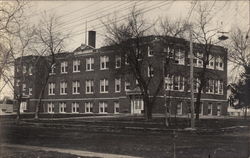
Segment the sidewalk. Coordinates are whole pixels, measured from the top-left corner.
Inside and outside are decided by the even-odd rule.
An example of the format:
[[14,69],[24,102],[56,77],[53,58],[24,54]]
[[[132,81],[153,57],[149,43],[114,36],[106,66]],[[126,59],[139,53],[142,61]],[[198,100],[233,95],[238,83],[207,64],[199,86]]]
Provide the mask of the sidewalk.
[[0,147],[6,147],[13,148],[26,149],[39,151],[40,150],[44,151],[48,151],[64,153],[76,155],[81,156],[93,157],[102,158],[142,158],[140,157],[129,156],[123,155],[112,154],[102,153],[93,152],[81,150],[66,149],[56,148],[47,147],[33,146],[22,145],[12,144],[11,144],[0,144]]

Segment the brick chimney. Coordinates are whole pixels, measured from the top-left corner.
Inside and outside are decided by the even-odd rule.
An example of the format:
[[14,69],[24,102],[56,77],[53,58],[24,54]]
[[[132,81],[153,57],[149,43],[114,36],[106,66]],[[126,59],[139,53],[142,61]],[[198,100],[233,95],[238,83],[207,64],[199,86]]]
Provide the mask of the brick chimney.
[[95,49],[96,43],[96,31],[88,31],[88,45],[94,47]]

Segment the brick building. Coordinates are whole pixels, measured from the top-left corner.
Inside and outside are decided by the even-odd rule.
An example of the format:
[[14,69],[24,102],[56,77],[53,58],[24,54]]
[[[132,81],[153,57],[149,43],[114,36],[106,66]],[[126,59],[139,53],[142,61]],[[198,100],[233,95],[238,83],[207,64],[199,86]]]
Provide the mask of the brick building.
[[[43,105],[39,111],[46,113],[95,113],[106,114],[110,113],[114,114],[123,113],[143,113],[143,101],[140,95],[140,89],[138,88],[136,79],[130,75],[122,75],[121,71],[123,67],[128,66],[124,55],[118,54],[116,50],[111,46],[102,47],[98,49],[95,48],[95,32],[91,31],[89,35],[89,45],[83,44],[74,51],[62,53],[56,55],[56,64],[52,67],[49,78],[42,101]],[[142,55],[152,62],[152,67],[145,65],[145,77],[153,76],[156,81],[163,77],[163,68],[165,63],[165,87],[160,91],[153,109],[153,113],[164,113],[165,109],[164,102],[167,100],[170,105],[172,114],[185,115],[189,113],[190,99],[190,92],[188,83],[190,66],[189,65],[189,51],[188,42],[183,39],[169,37],[167,41],[173,45],[165,45],[161,43],[158,36],[146,36],[142,51]],[[219,46],[213,46],[212,52],[209,58],[211,58],[207,66],[209,74],[208,83],[206,87],[203,91],[201,100],[202,104],[200,113],[203,115],[227,115],[227,109],[226,88],[227,82],[227,51],[223,48]],[[35,112],[35,106],[38,102],[41,89],[44,83],[45,75],[48,70],[45,63],[51,57],[33,56],[27,56],[16,60],[15,73],[15,91],[19,92],[18,88],[22,88],[23,98],[22,105],[26,112]],[[202,68],[202,59],[194,58],[194,88],[196,97],[199,81],[196,73]],[[166,65],[165,58],[156,54],[165,54],[172,61]],[[202,56],[195,48],[196,43],[193,50],[197,57]],[[22,59],[22,67],[20,64]],[[154,88],[153,84],[150,88]]]

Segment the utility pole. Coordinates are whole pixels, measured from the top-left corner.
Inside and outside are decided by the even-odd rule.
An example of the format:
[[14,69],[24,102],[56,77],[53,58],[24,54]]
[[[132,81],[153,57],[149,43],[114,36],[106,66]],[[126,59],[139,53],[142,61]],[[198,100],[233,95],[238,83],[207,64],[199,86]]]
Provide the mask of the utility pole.
[[164,95],[164,99],[165,113],[165,123],[166,127],[169,127],[169,118],[168,109],[166,101],[166,90],[165,75],[165,65],[166,67],[165,63],[166,65],[165,59],[164,57],[163,64],[163,81]]
[[85,45],[88,45],[87,40],[87,21],[86,19],[85,28]]
[[190,23],[189,27],[190,35],[189,34],[190,38],[190,83],[191,99],[191,128],[194,129],[195,127],[194,112],[194,94],[193,79],[193,73],[194,75],[193,66],[193,57],[194,59],[193,51],[192,30],[192,26]]

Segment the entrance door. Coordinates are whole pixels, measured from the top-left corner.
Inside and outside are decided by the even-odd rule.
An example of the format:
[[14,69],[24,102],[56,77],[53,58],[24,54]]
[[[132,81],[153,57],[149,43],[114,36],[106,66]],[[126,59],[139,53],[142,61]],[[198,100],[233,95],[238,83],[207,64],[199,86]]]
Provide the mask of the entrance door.
[[135,97],[135,98],[131,100],[131,113],[134,114],[141,114],[144,108],[144,104],[142,99],[138,97]]

